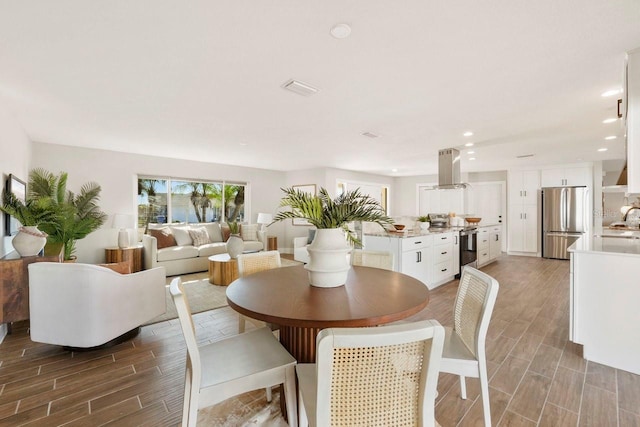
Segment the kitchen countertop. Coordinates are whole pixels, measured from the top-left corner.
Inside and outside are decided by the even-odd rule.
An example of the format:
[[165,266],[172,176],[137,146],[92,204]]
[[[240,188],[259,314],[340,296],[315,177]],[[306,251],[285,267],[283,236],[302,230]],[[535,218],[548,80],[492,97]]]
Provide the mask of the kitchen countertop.
[[617,254],[627,256],[640,257],[640,237],[635,235],[630,231],[622,233],[584,236],[580,238],[568,248],[568,252],[579,252],[600,253]]
[[[424,231],[420,229],[406,229],[400,232],[391,231],[387,232],[365,233],[365,236],[392,237],[395,238],[408,238],[415,237],[432,235],[451,232],[458,232],[465,229],[465,227],[430,227],[428,230]],[[478,226],[478,228],[483,227],[487,227],[496,226],[502,224],[483,224]]]

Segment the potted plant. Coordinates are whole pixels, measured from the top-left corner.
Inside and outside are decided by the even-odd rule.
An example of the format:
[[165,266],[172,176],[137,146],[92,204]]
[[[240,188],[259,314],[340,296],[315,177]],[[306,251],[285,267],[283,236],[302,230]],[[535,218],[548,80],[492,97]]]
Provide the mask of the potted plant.
[[355,235],[347,229],[349,223],[355,221],[368,221],[377,223],[381,226],[392,223],[392,219],[387,216],[378,201],[367,195],[361,193],[359,188],[354,190],[343,193],[332,200],[325,188],[321,188],[318,195],[302,192],[293,188],[282,188],[285,195],[281,200],[280,207],[288,207],[292,210],[278,212],[273,221],[297,218],[304,219],[317,228],[314,240],[308,247],[310,261],[305,267],[309,272],[310,285],[324,287],[332,287],[339,286],[345,283],[349,268],[347,256],[351,249],[349,244],[360,243]]
[[235,259],[241,254],[244,248],[244,243],[239,233],[239,224],[235,221],[229,221],[227,224],[231,233],[226,243],[227,252],[231,258]]
[[430,226],[430,216],[428,215],[424,216],[419,216],[417,219],[418,222],[420,222],[420,226],[421,230],[428,230]]
[[38,168],[31,171],[29,175],[29,197],[37,201],[49,210],[50,215],[49,219],[41,224],[42,231],[48,234],[47,244],[62,246],[64,260],[71,260],[76,250],[76,242],[99,228],[106,221],[106,214],[100,210],[97,204],[101,190],[100,186],[94,182],[85,183],[77,195],[66,188],[67,178],[67,173],[61,172],[57,176],[43,169]]
[[0,208],[4,213],[13,216],[21,225],[18,234],[12,239],[12,245],[16,251],[21,256],[35,256],[42,250],[46,243],[47,238],[47,234],[42,232],[38,227],[50,219],[51,215],[45,204],[38,200],[28,199],[24,202],[17,198],[13,193],[3,190],[2,197],[2,205]]

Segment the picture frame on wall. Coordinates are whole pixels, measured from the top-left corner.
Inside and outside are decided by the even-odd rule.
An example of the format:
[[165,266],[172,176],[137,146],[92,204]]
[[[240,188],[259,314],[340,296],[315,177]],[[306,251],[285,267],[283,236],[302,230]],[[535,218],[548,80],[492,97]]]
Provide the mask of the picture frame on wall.
[[[295,185],[291,186],[296,190],[316,196],[316,184],[307,184],[305,185]],[[305,219],[301,218],[293,218],[291,223],[295,226],[308,226],[313,225]]]
[[[7,179],[6,184],[6,191],[14,194],[18,199],[24,203],[26,203],[26,186],[25,182],[18,178],[14,175],[10,174]],[[5,232],[6,236],[16,235],[20,226],[21,226],[20,222],[13,217],[5,213]]]

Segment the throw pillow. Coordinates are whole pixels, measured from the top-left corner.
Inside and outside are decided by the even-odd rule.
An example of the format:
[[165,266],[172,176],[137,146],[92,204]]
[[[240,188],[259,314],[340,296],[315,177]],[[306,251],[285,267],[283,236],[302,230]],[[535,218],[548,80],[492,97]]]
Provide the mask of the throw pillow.
[[223,242],[227,242],[231,234],[229,227],[225,225],[226,226],[221,226],[222,240]]
[[311,244],[315,236],[316,230],[317,229],[312,229],[308,230],[308,235],[307,244]]
[[189,246],[193,245],[193,241],[189,233],[189,227],[172,227],[172,231],[178,246]]
[[210,243],[221,242],[223,242],[223,237],[220,225],[217,221],[212,223],[208,223],[204,226],[207,230],[209,237],[209,239]]
[[159,229],[149,229],[147,233],[157,239],[157,249],[160,249],[168,247],[177,245],[175,238],[171,231],[170,227],[164,227]]
[[240,234],[243,241],[258,241],[257,234],[259,224],[241,224],[240,227]]
[[190,236],[193,242],[193,246],[199,246],[210,243],[210,238],[207,231],[205,227],[199,227],[197,228],[193,228],[188,230]]

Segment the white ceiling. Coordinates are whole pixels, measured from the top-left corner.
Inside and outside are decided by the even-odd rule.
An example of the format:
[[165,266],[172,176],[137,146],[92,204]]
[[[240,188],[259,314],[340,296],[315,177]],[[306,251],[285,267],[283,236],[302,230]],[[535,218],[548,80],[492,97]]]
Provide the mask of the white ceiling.
[[[624,158],[623,131],[619,123],[604,125],[601,120],[616,115],[616,98],[600,97],[605,90],[622,87],[624,52],[640,47],[640,2],[636,0],[487,0],[483,1],[387,0],[264,0],[204,0],[181,2],[173,0],[68,1],[0,0],[0,102],[12,111],[33,141],[80,146],[280,170],[332,167],[396,176],[436,173],[438,149],[475,142],[475,162],[463,153],[462,172],[503,169],[520,165],[548,164]],[[290,77],[318,87],[319,93],[306,98],[280,88]],[[350,38],[334,39],[328,30],[339,22],[352,26]],[[360,135],[366,131],[381,135],[374,140]],[[467,129],[475,132],[471,138],[461,136]],[[611,134],[618,139],[604,141]]]

